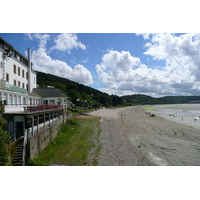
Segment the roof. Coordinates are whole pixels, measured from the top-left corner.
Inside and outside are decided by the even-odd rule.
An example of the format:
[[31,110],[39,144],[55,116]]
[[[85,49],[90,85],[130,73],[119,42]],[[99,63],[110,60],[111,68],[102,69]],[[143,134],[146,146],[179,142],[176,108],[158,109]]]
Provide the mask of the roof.
[[31,96],[36,97],[40,97],[38,94],[34,93],[27,92],[28,95]]
[[53,88],[33,88],[32,93],[34,93],[42,97],[66,97],[66,95],[65,95],[58,90],[59,89]]
[[[6,41],[1,37],[0,38],[0,43],[3,42],[2,45],[4,43],[10,50],[11,48],[13,52],[14,51],[20,56],[24,58],[22,59],[25,59],[28,63],[28,58],[27,58],[24,56],[18,51],[9,43]],[[24,64],[27,66],[29,66],[27,64],[23,63]],[[0,46],[2,49],[3,47]],[[33,64],[32,61],[31,64]],[[21,62],[20,59],[19,61]],[[34,69],[33,71],[35,72]]]

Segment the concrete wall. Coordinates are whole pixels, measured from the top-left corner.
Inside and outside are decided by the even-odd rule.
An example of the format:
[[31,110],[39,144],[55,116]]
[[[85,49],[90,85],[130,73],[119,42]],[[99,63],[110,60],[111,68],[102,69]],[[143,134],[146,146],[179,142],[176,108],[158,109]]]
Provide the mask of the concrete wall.
[[66,115],[66,120],[69,120],[73,118],[72,112],[71,111],[67,111],[65,117]]
[[28,144],[29,154],[28,154],[30,159],[32,159],[39,155],[42,151],[49,143],[51,141],[57,136],[57,133],[59,129],[63,124],[63,122],[62,121],[48,128],[42,132],[36,135],[30,139],[29,138]]
[[50,142],[51,141],[56,137],[59,130],[62,125],[68,120],[73,118],[73,116],[71,112],[66,112],[64,118],[64,120],[62,120],[56,124],[53,125],[49,127],[45,130],[38,134],[28,140],[27,151],[27,157],[28,159],[32,159],[39,155],[42,151]]

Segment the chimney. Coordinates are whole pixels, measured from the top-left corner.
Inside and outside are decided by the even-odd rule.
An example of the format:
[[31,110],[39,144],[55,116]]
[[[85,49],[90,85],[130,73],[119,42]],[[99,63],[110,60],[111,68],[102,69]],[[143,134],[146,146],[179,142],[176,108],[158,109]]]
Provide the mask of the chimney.
[[31,92],[31,50],[32,49],[28,48],[28,92]]

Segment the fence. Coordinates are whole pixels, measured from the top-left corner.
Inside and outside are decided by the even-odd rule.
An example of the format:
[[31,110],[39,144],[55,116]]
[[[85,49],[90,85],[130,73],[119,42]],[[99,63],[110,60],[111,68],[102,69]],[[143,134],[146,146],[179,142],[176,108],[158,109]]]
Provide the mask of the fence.
[[59,109],[63,108],[63,105],[53,105],[39,104],[41,105],[29,106],[24,106],[24,111],[27,112],[31,112],[42,111],[46,110]]
[[22,166],[26,165],[25,164],[26,156],[26,152],[27,138],[27,131],[25,131],[24,134],[24,138],[23,147],[22,160]]

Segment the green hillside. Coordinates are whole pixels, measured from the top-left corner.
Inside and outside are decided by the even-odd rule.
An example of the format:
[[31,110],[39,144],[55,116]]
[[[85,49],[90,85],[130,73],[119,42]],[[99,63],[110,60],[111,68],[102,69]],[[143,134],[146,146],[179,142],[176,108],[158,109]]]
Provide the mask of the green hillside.
[[130,105],[135,105],[142,104],[140,105],[151,104],[176,104],[193,103],[200,103],[200,96],[168,96],[157,98],[156,98],[149,96],[141,94],[137,94],[133,95],[129,95],[121,97],[123,101]]
[[37,71],[37,83],[39,87],[44,88],[48,85],[53,86],[58,89],[69,97],[70,99],[75,105],[80,106],[84,105],[85,106],[96,107],[103,106],[108,107],[113,106],[117,106],[122,104],[122,102],[121,98],[115,95],[109,95],[100,91],[76,82],[63,78],[53,75]]
[[67,95],[74,104],[78,106],[84,106],[88,107],[95,108],[102,106],[104,107],[119,106],[135,105],[156,104],[173,104],[194,103],[200,103],[200,96],[168,96],[157,98],[142,94],[138,94],[128,95],[120,97],[115,95],[108,95],[108,94],[95,89],[73,81],[68,80],[70,79],[63,78],[53,75],[37,71],[37,83],[39,87],[44,88],[48,85],[53,86],[58,89],[63,93]]

